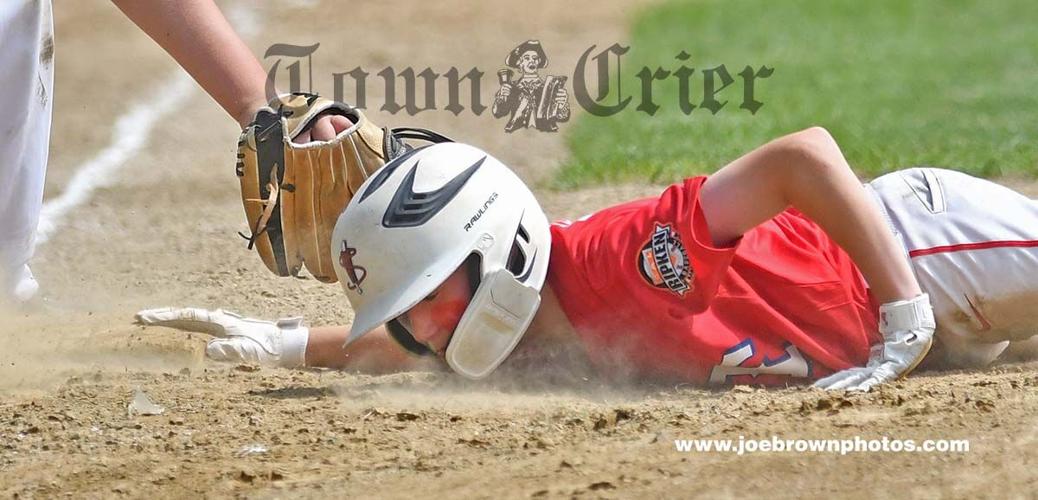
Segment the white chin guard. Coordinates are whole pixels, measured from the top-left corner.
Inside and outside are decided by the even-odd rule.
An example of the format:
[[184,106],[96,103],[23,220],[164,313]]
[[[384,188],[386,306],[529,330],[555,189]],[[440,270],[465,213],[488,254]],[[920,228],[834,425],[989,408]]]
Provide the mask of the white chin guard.
[[516,346],[531,323],[540,305],[540,295],[538,290],[521,283],[507,270],[501,269],[490,273],[483,279],[453,334],[446,352],[446,361],[453,370],[466,378],[475,379],[484,378],[503,362]]

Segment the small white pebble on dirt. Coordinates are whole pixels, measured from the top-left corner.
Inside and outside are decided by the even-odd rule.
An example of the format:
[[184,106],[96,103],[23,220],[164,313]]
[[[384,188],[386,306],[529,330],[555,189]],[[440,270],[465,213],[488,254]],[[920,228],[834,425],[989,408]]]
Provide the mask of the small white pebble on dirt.
[[267,447],[261,444],[253,443],[242,447],[237,451],[235,455],[239,457],[243,457],[253,455],[260,455],[265,454],[269,451]]

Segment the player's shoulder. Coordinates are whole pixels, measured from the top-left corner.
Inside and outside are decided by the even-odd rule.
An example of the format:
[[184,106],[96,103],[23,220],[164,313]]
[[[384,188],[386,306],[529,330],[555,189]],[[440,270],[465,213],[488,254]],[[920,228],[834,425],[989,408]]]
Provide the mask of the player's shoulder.
[[593,211],[575,219],[560,219],[554,222],[553,226],[564,229],[576,229],[585,230],[606,225],[606,223],[624,215],[633,212],[654,202],[656,198],[644,198],[633,200]]
[[645,211],[656,211],[660,207],[669,207],[675,204],[684,205],[693,202],[698,198],[699,191],[707,176],[689,178],[666,187],[657,195],[639,198],[623,202],[588,213],[576,219],[560,219],[554,222],[553,226],[566,230],[571,229],[587,230],[611,225],[624,216],[632,216]]

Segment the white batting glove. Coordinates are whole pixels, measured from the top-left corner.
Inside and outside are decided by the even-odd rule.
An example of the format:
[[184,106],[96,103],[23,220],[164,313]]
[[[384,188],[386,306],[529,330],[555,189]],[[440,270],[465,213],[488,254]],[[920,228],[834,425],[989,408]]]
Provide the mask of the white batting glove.
[[275,322],[246,318],[228,311],[196,308],[158,308],[139,311],[135,316],[139,324],[163,326],[183,330],[210,334],[218,337],[209,341],[206,348],[206,355],[215,361],[256,363],[261,365],[291,368],[304,367],[309,332],[307,327],[302,326],[302,318],[283,318]]
[[928,294],[923,294],[913,299],[888,303],[880,306],[880,330],[884,338],[884,343],[873,347],[866,367],[852,368],[838,372],[815,382],[814,387],[829,390],[869,391],[873,386],[895,380],[908,374],[921,362],[932,346],[935,322]]

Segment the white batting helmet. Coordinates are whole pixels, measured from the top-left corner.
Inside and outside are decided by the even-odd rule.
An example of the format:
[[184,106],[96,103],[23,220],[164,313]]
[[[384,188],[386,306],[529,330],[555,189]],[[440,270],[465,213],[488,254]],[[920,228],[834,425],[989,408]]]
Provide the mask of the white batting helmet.
[[482,378],[494,370],[513,350],[532,320],[540,304],[540,291],[546,278],[550,249],[549,222],[529,188],[505,165],[477,147],[455,143],[443,143],[413,150],[386,165],[360,187],[357,194],[340,216],[333,233],[332,252],[340,256],[334,269],[356,313],[348,344],[385,322],[394,338],[413,351],[420,347],[396,319],[426,297],[472,256],[479,257],[478,288],[447,345],[446,360],[453,370],[468,378]]

